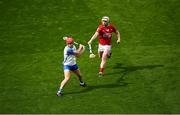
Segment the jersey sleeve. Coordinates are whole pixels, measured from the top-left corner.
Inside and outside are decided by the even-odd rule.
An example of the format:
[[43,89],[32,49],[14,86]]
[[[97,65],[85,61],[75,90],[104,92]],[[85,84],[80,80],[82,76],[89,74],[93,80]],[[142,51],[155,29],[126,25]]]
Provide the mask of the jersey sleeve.
[[74,53],[73,49],[69,48],[67,50],[67,55],[74,55]]
[[100,27],[99,25],[96,31],[96,32],[100,33],[101,29],[101,25]]
[[74,55],[76,50],[75,48],[66,48],[66,54],[69,55]]
[[117,30],[115,26],[113,25],[111,25],[112,31],[113,32],[117,33],[116,32]]

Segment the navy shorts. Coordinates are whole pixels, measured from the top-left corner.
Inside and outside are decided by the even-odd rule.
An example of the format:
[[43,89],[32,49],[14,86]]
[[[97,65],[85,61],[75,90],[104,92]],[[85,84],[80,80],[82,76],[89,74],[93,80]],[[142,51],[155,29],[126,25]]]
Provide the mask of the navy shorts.
[[73,71],[78,69],[78,65],[76,64],[74,65],[70,66],[72,65],[64,65],[64,70],[69,70]]

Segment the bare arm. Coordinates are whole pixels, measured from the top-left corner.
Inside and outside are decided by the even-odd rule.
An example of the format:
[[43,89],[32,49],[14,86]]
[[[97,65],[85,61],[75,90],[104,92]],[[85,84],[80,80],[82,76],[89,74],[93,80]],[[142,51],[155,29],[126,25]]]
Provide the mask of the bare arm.
[[117,43],[120,43],[121,39],[120,38],[120,33],[117,29],[116,32]]
[[95,33],[92,37],[88,42],[88,44],[92,44],[92,41],[96,39],[99,34],[100,33],[96,32]]
[[74,55],[77,57],[81,57],[79,56],[84,52],[85,48],[85,46],[81,44],[80,43],[78,50],[77,49],[75,53],[74,51]]

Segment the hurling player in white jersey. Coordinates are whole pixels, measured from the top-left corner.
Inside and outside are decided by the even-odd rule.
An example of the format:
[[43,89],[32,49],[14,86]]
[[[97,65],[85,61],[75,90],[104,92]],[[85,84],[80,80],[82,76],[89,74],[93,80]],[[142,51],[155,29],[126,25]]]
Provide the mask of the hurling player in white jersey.
[[95,33],[88,42],[88,44],[92,44],[92,41],[96,39],[97,35],[99,37],[99,41],[98,52],[99,56],[101,59],[101,63],[99,69],[99,76],[100,78],[103,74],[106,63],[107,58],[111,56],[111,51],[112,37],[112,33],[116,33],[117,43],[120,43],[120,32],[114,27],[115,26],[111,24],[108,16],[103,16],[101,20],[101,25],[99,25]]
[[77,76],[79,80],[80,84],[80,86],[86,87],[86,84],[82,81],[82,77],[79,69],[77,64],[76,63],[76,57],[78,57],[83,53],[85,49],[83,45],[80,44],[78,50],[76,50],[76,48],[73,44],[74,41],[73,38],[69,37],[66,39],[66,43],[67,45],[64,49],[64,59],[63,63],[64,67],[64,79],[61,83],[59,89],[57,93],[57,96],[62,96],[62,91],[65,85],[70,79],[71,71],[75,73]]

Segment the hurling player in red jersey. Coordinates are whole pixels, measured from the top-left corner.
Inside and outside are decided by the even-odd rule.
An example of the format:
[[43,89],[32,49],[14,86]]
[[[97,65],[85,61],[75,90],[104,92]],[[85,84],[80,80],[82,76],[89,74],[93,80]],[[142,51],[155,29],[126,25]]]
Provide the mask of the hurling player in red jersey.
[[99,39],[99,43],[98,52],[100,59],[101,57],[101,62],[99,70],[99,76],[102,76],[103,74],[106,63],[107,58],[111,56],[111,49],[112,37],[112,33],[116,33],[117,43],[120,43],[120,34],[118,30],[111,24],[110,23],[109,17],[107,16],[103,16],[101,20],[102,24],[98,26],[98,27],[95,33],[92,37],[88,42],[88,44],[92,44],[92,41],[96,39],[98,35]]

